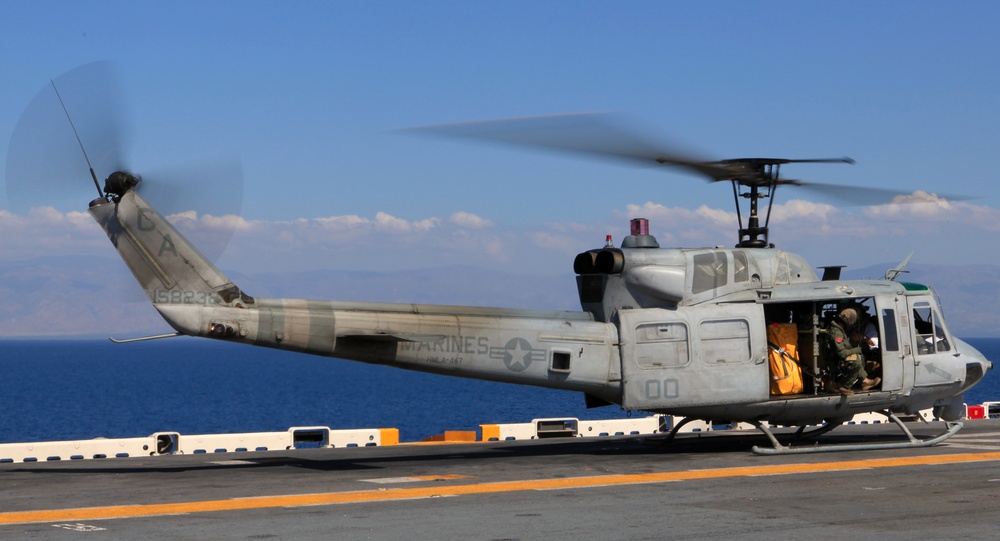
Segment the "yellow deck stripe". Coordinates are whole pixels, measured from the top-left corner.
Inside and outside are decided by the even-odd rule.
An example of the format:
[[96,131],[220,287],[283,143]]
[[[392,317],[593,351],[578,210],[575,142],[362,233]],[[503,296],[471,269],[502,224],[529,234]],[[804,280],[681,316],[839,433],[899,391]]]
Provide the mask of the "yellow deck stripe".
[[721,478],[827,472],[911,466],[922,466],[994,461],[1000,461],[1000,452],[908,457],[817,463],[778,465],[632,474],[621,474],[568,478],[476,483],[428,487],[367,490],[350,492],[268,496],[247,498],[170,503],[27,511],[0,513],[0,524],[14,524],[92,520],[256,509],[386,501],[462,495],[513,492],[531,490],[552,490]]

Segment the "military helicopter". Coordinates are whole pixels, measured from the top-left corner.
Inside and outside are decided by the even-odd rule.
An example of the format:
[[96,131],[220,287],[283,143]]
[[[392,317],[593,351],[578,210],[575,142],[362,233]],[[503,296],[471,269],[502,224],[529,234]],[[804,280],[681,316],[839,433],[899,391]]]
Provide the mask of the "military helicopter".
[[[512,137],[544,119],[512,120],[432,127],[427,131],[605,154],[680,168],[732,186],[740,223],[735,248],[662,248],[650,233],[647,219],[633,219],[622,243],[584,250],[574,261],[581,311],[559,311],[253,297],[240,289],[141,195],[142,176],[127,170],[108,171],[102,190],[92,167],[91,175],[99,194],[88,207],[158,312],[176,333],[120,342],[186,335],[461,377],[554,388],[583,393],[588,407],[617,404],[626,409],[682,416],[669,435],[693,419],[749,422],[766,434],[773,447],[753,448],[758,453],[790,453],[845,449],[843,445],[788,445],[780,443],[771,426],[799,427],[796,436],[816,435],[836,427],[860,412],[880,412],[902,429],[908,441],[854,445],[850,449],[928,446],[942,441],[960,430],[964,391],[976,384],[993,365],[982,354],[947,331],[937,296],[929,286],[896,281],[902,265],[884,280],[840,280],[838,267],[828,267],[821,279],[801,257],[773,247],[767,234],[771,204],[761,225],[758,203],[784,185],[825,187],[779,176],[780,166],[804,162],[846,162],[850,159],[804,160],[759,158],[706,161],[680,157],[651,148],[633,152],[586,142]],[[828,363],[823,341],[836,315],[849,306],[876,328],[878,385],[844,394],[827,392],[832,367]],[[912,414],[929,407],[946,423],[943,434],[924,439],[913,436],[896,414]],[[739,199],[749,203],[748,221],[744,227]],[[576,118],[589,123],[600,117],[580,115]]]

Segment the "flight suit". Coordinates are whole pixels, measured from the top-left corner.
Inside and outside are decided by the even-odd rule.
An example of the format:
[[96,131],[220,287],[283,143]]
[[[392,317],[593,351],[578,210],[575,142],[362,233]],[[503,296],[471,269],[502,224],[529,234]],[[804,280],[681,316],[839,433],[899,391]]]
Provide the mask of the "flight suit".
[[864,359],[861,345],[853,346],[846,331],[840,325],[838,321],[829,326],[827,333],[828,349],[828,361],[830,366],[840,370],[834,379],[836,383],[849,389],[860,379],[867,379],[867,374],[864,367]]

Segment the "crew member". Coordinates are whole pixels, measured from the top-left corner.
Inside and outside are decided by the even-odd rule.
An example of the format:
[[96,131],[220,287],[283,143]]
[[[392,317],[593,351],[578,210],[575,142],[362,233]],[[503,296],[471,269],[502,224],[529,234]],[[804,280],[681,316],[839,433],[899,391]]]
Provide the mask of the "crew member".
[[862,348],[860,342],[859,316],[856,308],[850,307],[842,309],[830,326],[827,332],[827,347],[829,364],[835,372],[832,382],[830,391],[844,395],[854,395],[852,388],[856,383],[861,382],[861,390],[866,391],[874,387],[880,383],[880,378],[869,379],[866,372]]

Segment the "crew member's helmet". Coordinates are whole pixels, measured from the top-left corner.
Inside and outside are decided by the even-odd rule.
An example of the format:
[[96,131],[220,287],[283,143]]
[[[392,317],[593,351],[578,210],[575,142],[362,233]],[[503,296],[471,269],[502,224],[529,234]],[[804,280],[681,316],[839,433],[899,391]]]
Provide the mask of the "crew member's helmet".
[[853,328],[857,326],[859,318],[857,310],[854,308],[845,308],[839,313],[838,317],[847,329]]

